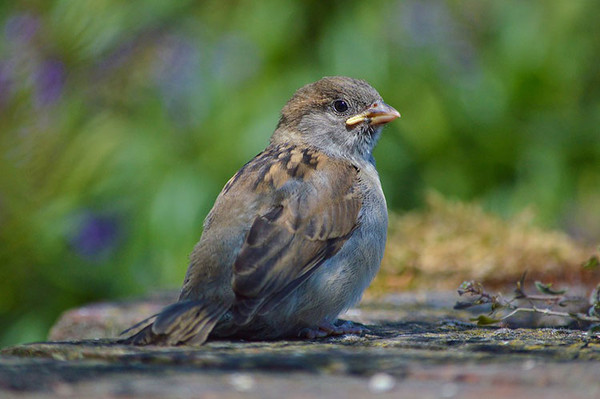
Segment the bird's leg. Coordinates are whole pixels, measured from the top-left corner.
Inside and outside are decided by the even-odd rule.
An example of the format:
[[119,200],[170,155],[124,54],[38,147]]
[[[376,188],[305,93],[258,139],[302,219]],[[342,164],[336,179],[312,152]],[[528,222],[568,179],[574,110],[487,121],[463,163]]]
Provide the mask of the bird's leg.
[[362,334],[368,331],[368,329],[362,326],[354,324],[353,322],[339,319],[336,323],[326,322],[321,323],[315,327],[302,329],[299,333],[299,337],[308,339],[323,338],[323,337],[349,334]]

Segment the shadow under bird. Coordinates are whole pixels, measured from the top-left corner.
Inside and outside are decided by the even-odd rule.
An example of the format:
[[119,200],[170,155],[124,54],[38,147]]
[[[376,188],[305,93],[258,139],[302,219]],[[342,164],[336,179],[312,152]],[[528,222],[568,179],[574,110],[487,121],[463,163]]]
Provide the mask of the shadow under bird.
[[326,77],[299,89],[282,109],[280,120],[267,148],[244,166],[227,182],[205,220],[203,234],[193,251],[178,301],[129,330],[143,329],[119,342],[140,345],[200,345],[210,338],[271,339],[289,337],[314,338],[362,331],[358,326],[337,321],[338,315],[357,303],[379,269],[385,246],[388,217],[386,203],[372,153],[381,133],[383,125],[399,117],[398,111],[384,103],[377,91],[364,81],[345,77]]

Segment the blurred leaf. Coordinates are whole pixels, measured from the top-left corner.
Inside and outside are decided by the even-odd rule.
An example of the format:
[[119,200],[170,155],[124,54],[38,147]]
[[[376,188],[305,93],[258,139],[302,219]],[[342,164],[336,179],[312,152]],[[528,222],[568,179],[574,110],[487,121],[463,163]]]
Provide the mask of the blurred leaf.
[[600,265],[600,260],[597,255],[592,255],[587,261],[582,264],[583,268],[589,270],[593,270],[599,267]]
[[496,324],[502,321],[501,319],[496,319],[486,315],[478,315],[480,316],[474,318],[470,318],[471,321],[476,322],[478,326],[484,326]]
[[545,284],[538,281],[535,281],[534,283],[537,290],[541,293],[548,295],[562,295],[566,293],[568,289],[560,290],[554,290],[550,287],[552,287],[552,283]]
[[592,324],[588,329],[588,334],[600,334],[600,324]]
[[458,301],[457,301],[454,306],[453,308],[456,310],[466,309],[472,307],[476,305],[476,304],[472,302]]

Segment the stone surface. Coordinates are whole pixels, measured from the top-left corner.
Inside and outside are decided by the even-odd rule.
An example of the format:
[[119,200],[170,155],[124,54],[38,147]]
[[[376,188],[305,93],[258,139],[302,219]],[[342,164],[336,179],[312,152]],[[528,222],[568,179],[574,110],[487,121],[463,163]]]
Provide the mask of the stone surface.
[[49,332],[48,340],[56,341],[107,338],[116,337],[127,328],[158,312],[165,306],[176,301],[178,292],[167,292],[158,294],[146,299],[134,300],[122,303],[108,302],[95,303],[78,308],[65,311]]
[[[36,343],[2,349],[0,360],[0,397],[71,397],[75,398],[136,397],[221,398],[262,397],[339,397],[360,398],[370,396],[382,397],[451,398],[547,398],[600,398],[600,339],[588,336],[585,331],[551,328],[529,329],[481,328],[468,323],[469,314],[453,312],[454,295],[429,293],[388,297],[385,301],[368,303],[350,311],[345,318],[366,324],[370,331],[362,336],[346,336],[306,341],[297,340],[268,342],[212,341],[200,347],[135,347],[116,345],[109,339]],[[104,304],[105,310],[111,307],[134,309],[138,306]],[[102,331],[100,318],[96,312],[96,331]],[[131,317],[144,318],[134,312]]]

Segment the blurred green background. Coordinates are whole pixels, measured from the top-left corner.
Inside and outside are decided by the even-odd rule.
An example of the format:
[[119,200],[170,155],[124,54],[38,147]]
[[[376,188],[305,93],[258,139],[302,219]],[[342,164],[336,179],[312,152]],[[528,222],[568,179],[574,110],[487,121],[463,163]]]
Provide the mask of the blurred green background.
[[481,200],[488,209],[507,217],[531,205],[537,212],[539,225],[563,228],[580,239],[594,242],[600,235],[600,25],[600,2],[571,0],[525,1],[402,1],[398,0],[325,2],[275,1],[28,0],[0,3],[0,346],[45,338],[48,328],[62,310],[85,302],[138,295],[152,290],[179,287],[187,265],[187,256],[200,235],[202,222],[223,184],[240,166],[264,148],[278,119],[279,110],[298,87],[324,76],[341,74],[368,80],[403,117],[386,128],[375,154],[390,208],[400,212],[422,206],[423,192],[430,187],[449,197]]

